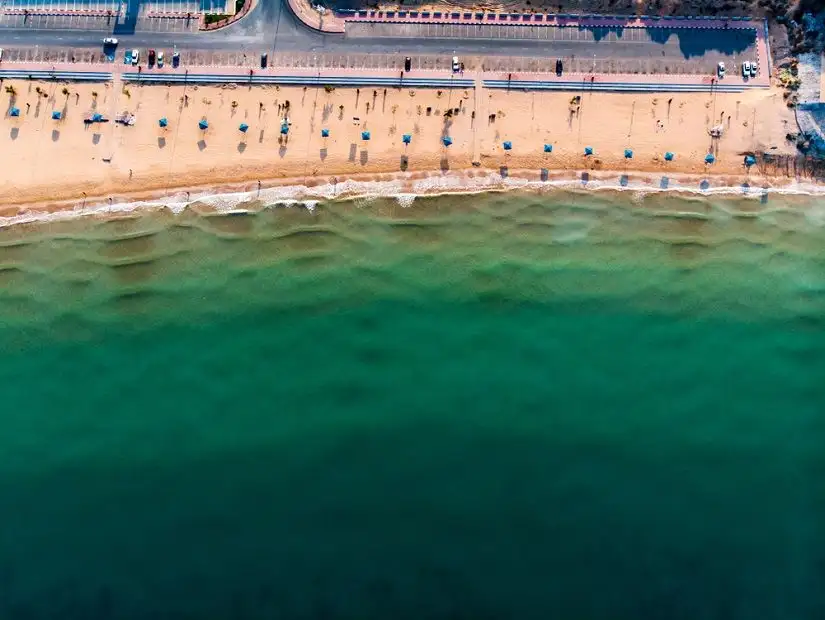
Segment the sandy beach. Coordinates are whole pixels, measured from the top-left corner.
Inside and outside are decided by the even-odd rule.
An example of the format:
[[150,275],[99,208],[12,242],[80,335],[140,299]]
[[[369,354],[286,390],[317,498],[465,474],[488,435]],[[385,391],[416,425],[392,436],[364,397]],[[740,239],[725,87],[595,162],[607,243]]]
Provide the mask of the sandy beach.
[[[4,84],[4,115],[0,132],[2,215],[10,216],[26,209],[74,208],[79,200],[157,196],[178,192],[181,188],[214,187],[287,179],[305,184],[403,171],[434,174],[478,168],[505,173],[509,170],[570,170],[636,171],[745,176],[743,157],[749,151],[793,155],[796,149],[784,137],[797,128],[779,90],[756,90],[732,94],[687,93],[643,94],[576,93],[483,90],[335,89],[264,86],[122,86],[118,84],[57,84],[6,80]],[[124,111],[135,115],[135,125],[125,126],[112,121]],[[86,124],[82,121],[95,111],[110,122]],[[722,139],[712,139],[707,130],[722,125]],[[712,150],[717,162],[708,167],[703,159]],[[284,118],[289,119],[289,134],[280,133]],[[666,150],[676,154],[672,162],[663,161]],[[12,104],[20,110],[20,117],[10,117]],[[585,145],[593,148],[593,156],[584,157]],[[402,143],[404,133],[412,136],[408,146]],[[633,150],[632,160],[624,158],[627,147]],[[776,171],[750,171],[751,177]],[[61,120],[53,120],[52,111],[61,111]],[[249,126],[246,134],[238,130],[241,122]],[[442,143],[444,135],[453,139],[449,147]],[[206,130],[199,129],[201,119],[209,122]],[[544,153],[544,144],[552,144],[552,153]],[[169,120],[165,129],[158,125],[161,118]],[[506,140],[513,146],[508,152],[502,146]]]

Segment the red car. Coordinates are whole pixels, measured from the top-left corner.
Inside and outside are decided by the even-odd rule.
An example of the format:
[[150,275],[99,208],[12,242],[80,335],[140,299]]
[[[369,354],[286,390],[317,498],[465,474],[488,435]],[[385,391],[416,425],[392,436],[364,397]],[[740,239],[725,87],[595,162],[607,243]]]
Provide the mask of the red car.
[[151,68],[155,63],[156,57],[156,53],[154,49],[150,49],[148,52],[148,64]]

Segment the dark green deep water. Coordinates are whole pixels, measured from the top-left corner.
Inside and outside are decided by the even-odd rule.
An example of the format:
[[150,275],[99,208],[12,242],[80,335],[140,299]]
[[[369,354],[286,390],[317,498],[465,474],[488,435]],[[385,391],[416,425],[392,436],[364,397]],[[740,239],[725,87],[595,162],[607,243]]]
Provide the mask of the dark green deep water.
[[183,618],[486,619],[811,619],[825,617],[825,233],[816,201],[801,203],[610,197],[591,194],[505,195],[419,199],[407,210],[390,200],[269,209],[248,216],[146,215],[115,221],[78,221],[0,230],[0,616],[3,620]]

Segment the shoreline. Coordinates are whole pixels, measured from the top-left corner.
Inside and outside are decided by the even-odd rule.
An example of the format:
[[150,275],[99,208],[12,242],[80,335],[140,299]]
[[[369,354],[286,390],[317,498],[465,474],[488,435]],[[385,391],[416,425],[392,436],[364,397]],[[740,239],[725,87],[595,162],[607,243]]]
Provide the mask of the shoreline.
[[[0,119],[0,180],[7,189],[0,198],[0,225],[70,216],[209,201],[225,209],[256,198],[259,186],[265,202],[326,200],[367,195],[419,195],[514,189],[582,188],[693,193],[754,193],[756,187],[792,193],[819,193],[818,167],[799,161],[785,139],[794,122],[778,91],[676,95],[596,93],[572,96],[562,92],[489,91],[479,88],[453,91],[369,89],[185,86],[98,87],[12,82],[7,98],[26,114]],[[747,153],[765,154],[749,173],[742,162]],[[123,126],[113,121],[122,115],[131,115],[135,125]],[[111,122],[84,123],[94,111]],[[711,167],[703,163],[708,152],[716,156]],[[668,151],[676,152],[674,161],[663,160]],[[712,127],[724,135],[709,136]]]
[[[474,168],[463,171],[421,173],[361,173],[334,184],[317,179],[307,185],[302,178],[271,179],[258,184],[248,182],[182,187],[169,191],[140,190],[108,197],[101,196],[21,205],[19,214],[0,216],[0,229],[18,225],[90,217],[105,218],[165,210],[177,215],[189,207],[202,215],[217,214],[252,213],[271,206],[300,205],[311,210],[320,202],[367,200],[383,198],[395,199],[402,207],[411,206],[416,199],[449,195],[468,195],[501,192],[532,192],[536,193],[565,192],[607,192],[703,199],[711,197],[756,200],[766,204],[771,195],[813,197],[825,195],[825,184],[805,183],[784,178],[722,174],[706,175],[679,172],[661,176],[643,171],[551,170],[548,178],[543,179],[533,170],[517,168],[504,177],[494,170]],[[663,187],[662,179],[667,179],[667,185]],[[251,209],[244,205],[257,205]]]

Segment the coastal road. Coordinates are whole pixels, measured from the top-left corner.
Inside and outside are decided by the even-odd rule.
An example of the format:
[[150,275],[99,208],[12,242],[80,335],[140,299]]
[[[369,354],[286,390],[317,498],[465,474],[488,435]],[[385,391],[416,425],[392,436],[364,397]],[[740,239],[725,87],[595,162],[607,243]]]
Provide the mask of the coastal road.
[[[718,31],[673,30],[668,37],[659,32],[656,37],[641,29],[627,29],[622,35],[591,29],[486,25],[466,27],[454,25],[351,24],[346,35],[324,34],[311,30],[295,18],[284,0],[261,0],[248,16],[228,28],[213,32],[165,32],[140,27],[132,34],[117,33],[123,48],[172,48],[199,50],[230,50],[257,54],[263,51],[278,52],[376,53],[405,55],[430,54],[493,56],[530,56],[538,58],[572,57],[600,59],[616,58],[633,59],[666,58],[673,61],[708,56],[713,62],[750,52],[754,38],[747,32],[725,33],[724,42]],[[114,29],[112,25],[106,29],[45,29],[30,27],[0,27],[0,46],[14,47],[57,46],[72,48],[100,47],[101,39]]]

